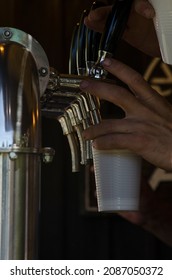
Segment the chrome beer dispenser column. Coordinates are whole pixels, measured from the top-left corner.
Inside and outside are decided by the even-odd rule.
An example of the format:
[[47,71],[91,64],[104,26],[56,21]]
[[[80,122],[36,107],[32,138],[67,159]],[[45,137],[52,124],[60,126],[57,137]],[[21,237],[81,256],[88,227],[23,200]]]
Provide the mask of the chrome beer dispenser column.
[[51,161],[52,151],[48,148],[43,151],[41,147],[40,99],[40,96],[46,88],[49,77],[49,67],[47,58],[41,46],[29,35],[22,31],[12,28],[0,28],[0,259],[33,259],[37,258],[38,219],[39,211],[40,166],[41,156],[43,156],[45,162]]

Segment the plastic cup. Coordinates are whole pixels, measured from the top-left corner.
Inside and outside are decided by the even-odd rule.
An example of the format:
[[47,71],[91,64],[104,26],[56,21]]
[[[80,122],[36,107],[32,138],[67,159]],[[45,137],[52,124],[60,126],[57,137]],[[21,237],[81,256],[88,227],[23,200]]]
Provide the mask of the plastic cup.
[[151,3],[155,10],[156,16],[155,14],[154,20],[154,24],[158,39],[161,52],[162,58],[165,63],[170,64],[172,65],[172,1],[170,0],[149,0],[150,4]]
[[141,164],[141,158],[135,154],[127,150],[98,150],[93,147],[93,159],[95,175],[97,197],[98,207],[98,211],[108,212],[121,211],[135,211],[139,210],[140,190]]

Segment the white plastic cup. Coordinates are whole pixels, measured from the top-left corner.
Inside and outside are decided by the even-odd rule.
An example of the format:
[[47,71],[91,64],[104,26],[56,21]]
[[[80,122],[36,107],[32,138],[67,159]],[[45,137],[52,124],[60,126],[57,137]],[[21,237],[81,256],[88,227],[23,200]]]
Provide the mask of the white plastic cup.
[[154,18],[154,24],[159,43],[162,58],[165,63],[172,65],[172,1],[170,0],[149,0],[149,1],[152,5],[154,8],[156,14]]
[[141,167],[141,158],[135,154],[127,150],[98,150],[93,147],[93,159],[95,175],[97,197],[98,207],[98,211],[108,212],[121,211],[139,211],[140,189]]

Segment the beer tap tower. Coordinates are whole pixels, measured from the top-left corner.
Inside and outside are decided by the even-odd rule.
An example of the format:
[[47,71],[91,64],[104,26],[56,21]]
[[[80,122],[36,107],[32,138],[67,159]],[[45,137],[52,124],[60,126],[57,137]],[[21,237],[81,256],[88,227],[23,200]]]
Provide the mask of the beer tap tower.
[[[53,148],[41,148],[41,114],[56,119],[61,125],[63,133],[67,136],[71,151],[72,167],[72,172],[78,172],[81,164],[88,164],[92,156],[90,141],[85,141],[82,136],[82,131],[91,125],[99,123],[101,119],[99,110],[100,106],[99,100],[88,93],[83,93],[79,87],[81,80],[86,76],[102,79],[107,77],[102,65],[104,58],[112,55],[124,28],[130,9],[132,0],[116,0],[109,18],[100,43],[99,52],[96,43],[100,40],[100,35],[88,30],[84,25],[83,21],[86,11],[82,15],[80,22],[76,27],[71,46],[69,69],[69,74],[59,74],[55,69],[49,68],[48,60],[42,48],[36,40],[24,32],[13,28],[0,28],[0,124],[0,259],[37,259],[38,224],[40,193],[40,163],[42,158],[45,163],[51,161],[54,154]],[[92,8],[96,7],[95,2]]]

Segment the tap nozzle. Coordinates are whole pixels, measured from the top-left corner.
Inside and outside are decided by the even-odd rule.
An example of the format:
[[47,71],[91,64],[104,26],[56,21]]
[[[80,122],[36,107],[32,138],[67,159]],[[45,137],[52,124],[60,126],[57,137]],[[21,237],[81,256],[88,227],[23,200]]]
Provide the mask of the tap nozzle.
[[[91,125],[91,120],[87,113],[89,112],[90,114],[90,111],[87,111],[88,110],[88,106],[86,111],[84,104],[85,104],[86,100],[84,96],[82,95],[75,101],[77,102],[73,102],[72,105],[74,107],[77,114],[80,119],[80,121],[82,124],[82,130],[86,129],[87,128]],[[87,164],[88,160],[92,159],[92,153],[91,144],[90,140],[85,140],[83,139],[84,150],[86,155],[84,155],[84,158],[87,158],[83,161],[85,161],[85,164]],[[85,102],[84,101],[85,99]]]
[[80,107],[76,108],[78,104],[71,104],[71,106],[66,109],[66,112],[71,120],[71,123],[73,127],[76,132],[78,139],[80,148],[81,162],[79,162],[83,165],[85,165],[87,164],[86,149],[85,140],[83,138],[82,134],[83,130],[83,126],[81,121],[82,119],[80,121],[80,111],[78,114],[79,108]]
[[72,127],[71,121],[69,117],[65,111],[63,115],[58,117],[58,120],[61,125],[63,132],[63,134],[67,136],[68,141],[71,153],[72,168],[72,172],[78,172],[79,170],[80,163],[79,157],[80,159],[79,151],[79,147],[77,138],[75,132]]

